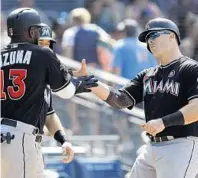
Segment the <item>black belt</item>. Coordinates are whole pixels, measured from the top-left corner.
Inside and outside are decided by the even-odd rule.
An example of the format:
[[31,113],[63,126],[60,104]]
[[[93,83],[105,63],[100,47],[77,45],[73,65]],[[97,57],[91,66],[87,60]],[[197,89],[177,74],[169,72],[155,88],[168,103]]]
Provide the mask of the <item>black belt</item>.
[[[8,119],[2,119],[1,122],[2,125],[7,125],[8,126],[15,127],[16,129],[17,125],[17,121]],[[32,133],[32,134],[37,136],[36,137],[35,141],[37,142],[41,142],[42,140],[42,136],[41,135],[35,135],[40,131],[37,129],[39,128],[35,128]]]
[[179,138],[186,138],[189,136],[168,136],[156,137],[148,134],[146,135],[150,138],[151,142],[156,142],[154,143],[159,142],[168,141]]
[[2,125],[7,125],[13,127],[17,127],[17,121],[12,120],[8,119],[2,119],[1,122]]
[[170,136],[164,136],[158,137],[150,135],[152,134],[147,133],[146,134],[150,139],[151,142],[156,142],[154,143],[158,142],[169,141],[175,139],[180,137]]
[[160,137],[150,136],[149,137],[151,141],[152,142],[156,142],[154,143],[160,142],[169,141],[175,139],[175,137],[171,136],[164,136]]

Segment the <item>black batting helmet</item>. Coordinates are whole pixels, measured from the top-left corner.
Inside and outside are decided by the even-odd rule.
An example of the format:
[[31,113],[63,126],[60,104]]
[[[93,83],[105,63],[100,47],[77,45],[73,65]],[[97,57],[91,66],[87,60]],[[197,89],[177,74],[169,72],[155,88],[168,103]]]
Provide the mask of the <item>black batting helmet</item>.
[[50,40],[50,41],[55,43],[56,42],[52,37],[52,29],[46,24],[42,23],[42,26],[40,30],[40,38],[38,38],[42,40],[43,39]]
[[39,13],[35,10],[31,8],[18,8],[10,13],[7,19],[7,29],[8,35],[9,37],[18,36],[23,36],[24,34],[24,32],[28,32],[31,27],[36,26],[40,27],[42,26]]
[[180,37],[180,33],[177,25],[172,21],[168,19],[164,18],[156,18],[151,20],[146,24],[146,30],[141,33],[138,38],[139,40],[140,41],[145,43],[146,41],[146,39],[145,39],[147,35],[148,34],[153,31],[161,31],[168,30],[173,32],[176,36],[176,38],[179,45],[181,42]]
[[53,50],[54,49],[54,45],[56,42],[52,37],[52,29],[46,24],[42,23],[42,27],[40,29],[40,36],[39,40],[49,40],[50,42],[50,46],[49,47]]

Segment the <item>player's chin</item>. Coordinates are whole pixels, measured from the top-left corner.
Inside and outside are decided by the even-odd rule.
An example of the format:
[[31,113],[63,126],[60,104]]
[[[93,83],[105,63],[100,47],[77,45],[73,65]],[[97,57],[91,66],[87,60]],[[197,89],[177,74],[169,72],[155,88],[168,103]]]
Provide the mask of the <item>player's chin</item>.
[[160,56],[161,54],[161,53],[159,49],[156,48],[158,47],[155,47],[151,49],[152,54],[156,57]]
[[156,50],[156,46],[152,45],[154,46],[150,46],[150,49],[152,53],[154,53],[158,50]]

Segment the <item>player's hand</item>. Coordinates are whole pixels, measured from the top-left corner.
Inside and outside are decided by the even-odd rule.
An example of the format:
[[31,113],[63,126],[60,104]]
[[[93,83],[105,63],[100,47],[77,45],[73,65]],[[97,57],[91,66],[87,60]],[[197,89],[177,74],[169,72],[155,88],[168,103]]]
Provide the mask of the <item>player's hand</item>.
[[72,161],[74,157],[74,151],[72,147],[72,144],[68,142],[66,142],[62,145],[63,153],[63,157],[64,155],[63,161],[64,163],[68,163]]
[[73,76],[78,77],[86,76],[89,75],[86,63],[86,61],[84,58],[81,63],[81,66],[79,70],[74,70],[72,71],[73,75]]
[[98,82],[97,84],[98,80],[92,75],[88,76],[86,76],[75,78],[72,79],[72,83],[75,85],[76,89],[76,90],[75,94],[87,92],[91,92],[91,88],[96,87],[98,86]]
[[161,132],[165,129],[165,127],[163,123],[162,119],[157,119],[155,120],[151,120],[148,122],[140,126],[145,130],[145,131],[153,136],[157,136],[155,135]]

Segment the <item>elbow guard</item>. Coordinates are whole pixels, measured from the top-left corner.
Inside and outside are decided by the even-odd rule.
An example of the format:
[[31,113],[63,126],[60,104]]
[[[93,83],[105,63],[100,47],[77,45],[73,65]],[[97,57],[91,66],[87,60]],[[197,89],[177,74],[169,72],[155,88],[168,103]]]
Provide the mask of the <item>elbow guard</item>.
[[109,105],[117,109],[121,109],[129,107],[133,107],[134,105],[134,100],[130,97],[123,91],[122,92],[114,90],[112,87],[110,90],[110,93],[106,101]]

